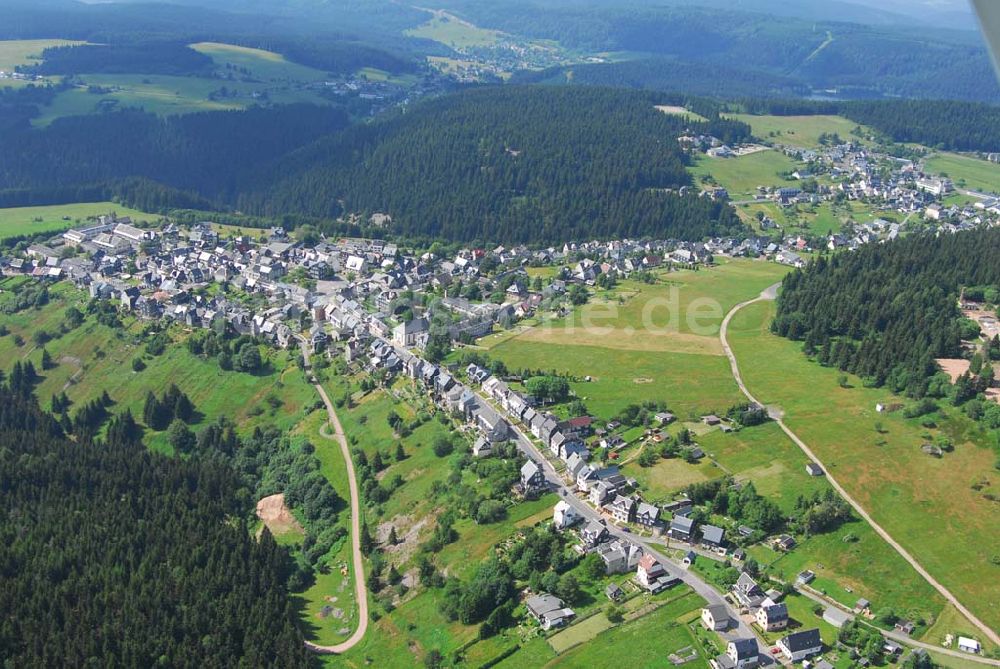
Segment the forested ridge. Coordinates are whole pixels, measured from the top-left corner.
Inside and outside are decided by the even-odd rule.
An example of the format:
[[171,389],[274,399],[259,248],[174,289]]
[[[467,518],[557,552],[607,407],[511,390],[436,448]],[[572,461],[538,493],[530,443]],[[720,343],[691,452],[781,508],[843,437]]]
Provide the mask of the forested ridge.
[[409,236],[431,236],[463,241],[482,240],[547,243],[591,237],[676,237],[690,239],[737,232],[742,226],[729,206],[694,195],[681,196],[675,191],[691,182],[676,138],[686,130],[717,133],[732,142],[750,136],[745,124],[721,120],[699,123],[655,111],[653,95],[606,89],[542,87],[505,87],[473,90],[423,103],[397,116],[326,138],[289,156],[237,202],[241,210],[263,215],[292,211],[319,217],[336,215],[342,203],[345,211],[386,212],[393,216],[393,230]]
[[182,191],[189,191],[220,202],[234,198],[242,184],[257,170],[301,146],[348,125],[347,114],[337,108],[301,104],[267,108],[255,107],[240,111],[207,112],[162,118],[137,110],[56,119],[48,128],[12,130],[3,135],[4,151],[0,152],[0,190],[52,190],[74,186],[92,185],[132,177],[145,178]]
[[1000,230],[992,229],[940,236],[914,235],[891,243],[866,245],[856,251],[818,258],[804,269],[793,271],[784,280],[771,330],[779,335],[804,342],[805,351],[823,363],[857,374],[873,385],[889,385],[894,391],[920,398],[928,392],[932,378],[938,371],[933,359],[962,357],[962,338],[979,330],[962,322],[957,300],[963,287],[1000,289]]
[[128,414],[112,418],[105,441],[66,440],[57,421],[39,409],[21,375],[16,387],[0,387],[0,501],[5,511],[0,520],[0,655],[6,666],[182,666],[311,667],[284,584],[289,567],[286,552],[265,532],[259,542],[253,538],[243,518],[250,499],[229,468],[208,459],[182,460],[151,453],[140,444],[141,430]]

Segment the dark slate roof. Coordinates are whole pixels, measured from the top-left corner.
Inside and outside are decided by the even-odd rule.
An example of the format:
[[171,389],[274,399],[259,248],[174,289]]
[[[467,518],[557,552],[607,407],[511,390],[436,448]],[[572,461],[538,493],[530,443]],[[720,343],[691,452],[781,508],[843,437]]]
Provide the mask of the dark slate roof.
[[782,603],[780,603],[764,608],[769,621],[773,623],[788,619],[788,612],[786,604]]
[[758,656],[758,648],[756,640],[752,638],[744,638],[740,639],[735,639],[731,641],[735,649],[738,661],[739,660]]
[[783,638],[782,643],[789,651],[793,653],[812,648],[820,647],[822,644],[819,631],[817,628],[792,633]]

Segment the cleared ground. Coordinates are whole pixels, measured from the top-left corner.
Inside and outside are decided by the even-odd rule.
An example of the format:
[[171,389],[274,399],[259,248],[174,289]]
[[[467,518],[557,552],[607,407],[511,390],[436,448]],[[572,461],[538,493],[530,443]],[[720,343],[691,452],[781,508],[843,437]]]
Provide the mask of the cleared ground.
[[496,338],[488,342],[490,355],[503,360],[509,367],[556,371],[575,377],[571,385],[578,396],[585,398],[588,408],[600,417],[609,418],[629,404],[645,401],[665,401],[677,412],[720,411],[740,400],[716,335],[723,316],[735,303],[751,298],[782,278],[788,269],[771,263],[742,260],[725,260],[718,267],[660,273],[656,284],[625,280],[610,291],[601,291],[591,303],[575,310],[568,317],[523,330],[514,336]]
[[[141,107],[149,112],[164,115],[243,108],[264,100],[275,103],[307,102],[323,104],[327,101],[308,85],[324,81],[328,76],[320,70],[288,61],[282,55],[269,51],[213,42],[202,42],[191,45],[195,49],[213,58],[219,78],[208,77],[131,74],[82,74],[84,85],[59,93],[52,104],[42,108],[42,115],[32,121],[36,126],[44,126],[63,116],[89,114],[116,108]],[[377,78],[377,72],[372,70],[370,78]]]
[[415,28],[405,31],[410,36],[433,40],[454,48],[464,48],[490,46],[499,41],[504,36],[501,32],[478,27],[473,24],[443,10],[428,10],[432,16],[427,22]]
[[[79,44],[84,42],[58,39],[37,39],[35,40],[0,40],[0,70],[11,74],[18,66],[29,65],[35,65],[41,61],[41,54],[46,48]],[[27,81],[5,78],[0,80],[0,89],[7,87],[14,88],[21,88],[32,83]]]

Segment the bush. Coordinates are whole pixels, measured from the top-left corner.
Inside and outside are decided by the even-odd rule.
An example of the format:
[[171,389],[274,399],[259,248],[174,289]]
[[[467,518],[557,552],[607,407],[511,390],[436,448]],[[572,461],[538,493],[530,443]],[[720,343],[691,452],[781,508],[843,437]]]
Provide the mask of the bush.
[[447,436],[440,436],[435,441],[433,445],[433,450],[436,456],[441,457],[445,457],[451,454],[454,450],[454,444]]

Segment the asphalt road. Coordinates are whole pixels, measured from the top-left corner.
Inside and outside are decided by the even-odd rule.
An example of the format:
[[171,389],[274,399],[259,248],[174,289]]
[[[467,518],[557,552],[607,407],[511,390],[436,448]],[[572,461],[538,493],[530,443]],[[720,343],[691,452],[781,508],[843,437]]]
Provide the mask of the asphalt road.
[[[710,605],[724,604],[732,621],[730,629],[721,634],[725,639],[754,638],[757,642],[762,664],[766,666],[774,663],[769,647],[761,641],[749,626],[741,620],[736,610],[710,585],[694,573],[685,569],[682,565],[651,546],[646,539],[632,533],[623,531],[608,520],[606,526],[611,536],[636,543],[675,573]],[[564,500],[574,508],[586,522],[593,520],[602,521],[608,519],[597,511],[587,502],[579,498],[530,439],[519,427],[512,425],[518,447],[524,455],[540,465],[550,486]],[[477,393],[483,402],[487,400]]]

